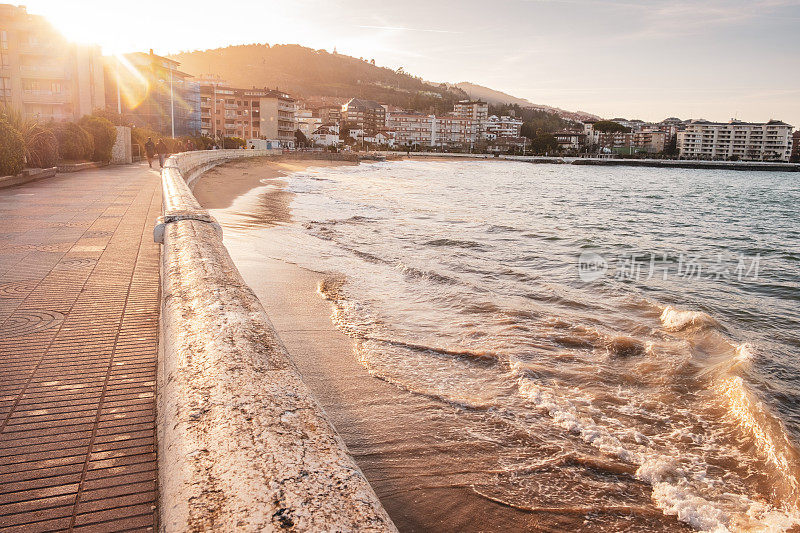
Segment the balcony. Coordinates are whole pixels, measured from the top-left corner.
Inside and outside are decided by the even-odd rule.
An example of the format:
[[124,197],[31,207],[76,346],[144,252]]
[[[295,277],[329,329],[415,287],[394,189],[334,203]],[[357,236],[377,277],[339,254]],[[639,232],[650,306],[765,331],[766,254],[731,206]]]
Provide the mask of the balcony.
[[59,53],[59,46],[54,43],[44,42],[20,42],[17,47],[17,52],[21,54],[40,55],[55,55]]
[[70,93],[67,91],[58,92],[44,91],[23,91],[22,98],[24,103],[60,104],[70,103]]
[[30,78],[66,79],[68,75],[65,68],[63,66],[55,65],[20,65],[19,69],[22,76]]

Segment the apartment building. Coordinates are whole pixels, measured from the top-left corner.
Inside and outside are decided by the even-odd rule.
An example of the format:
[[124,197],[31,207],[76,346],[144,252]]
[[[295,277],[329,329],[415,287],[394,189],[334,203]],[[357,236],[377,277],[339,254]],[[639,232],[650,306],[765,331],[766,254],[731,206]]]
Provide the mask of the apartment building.
[[180,63],[165,57],[157,55],[151,50],[147,53],[139,52],[127,54],[120,57],[107,57],[105,63],[105,76],[106,100],[108,107],[119,112],[136,125],[147,127],[165,135],[195,135],[201,130],[200,101],[200,84],[189,74],[179,70]]
[[640,131],[633,133],[633,145],[638,149],[643,150],[648,153],[660,153],[664,151],[668,140],[668,136],[666,132],[656,129],[641,129]]
[[442,117],[435,117],[433,135],[433,145],[442,148],[453,148],[467,146],[475,142],[476,138],[475,131],[475,126],[472,119],[453,116],[444,116]]
[[260,125],[260,137],[268,139],[278,139],[283,147],[294,148],[295,132],[297,128],[295,117],[296,111],[296,102],[289,94],[277,90],[253,91],[245,92],[245,96],[257,97],[259,103]]
[[295,114],[295,100],[285,93],[277,90],[265,89],[243,89],[230,87],[224,81],[217,78],[202,78],[200,81],[202,134],[213,138],[230,137],[239,137],[245,139],[256,139],[279,140],[284,147],[294,147],[296,125]]
[[322,124],[325,125],[339,124],[341,120],[341,113],[342,109],[341,106],[323,106],[315,109],[314,112],[320,119]]
[[91,113],[96,109],[105,107],[105,97],[102,58],[99,47],[70,43],[41,16],[28,14],[25,7],[0,3],[0,96],[4,104],[21,111],[26,117],[46,121],[71,121]]
[[433,115],[428,115],[409,113],[391,113],[389,117],[388,129],[394,132],[395,136],[395,144],[398,146],[422,146],[427,147],[434,146],[436,138],[436,117]]
[[453,115],[458,117],[471,119],[474,124],[474,131],[476,140],[482,140],[486,138],[486,129],[488,118],[488,103],[478,100],[465,100],[457,102],[454,106]]
[[488,117],[486,124],[486,133],[494,136],[494,138],[511,137],[519,137],[521,132],[523,121],[510,116],[500,116],[493,115]]
[[386,127],[386,109],[378,103],[373,101],[356,98],[353,98],[341,106],[341,114],[340,121],[347,122],[357,128],[365,130],[370,135],[374,135],[378,131]]
[[553,134],[561,150],[577,151],[586,144],[587,134],[579,131],[564,130],[566,131],[554,132]]
[[323,123],[320,117],[314,115],[312,111],[307,109],[298,109],[296,112],[295,117],[297,129],[303,133],[308,139]]
[[782,161],[790,161],[792,141],[792,126],[778,120],[771,120],[765,123],[751,123],[735,120],[725,123],[716,123],[704,120],[692,120],[683,131],[677,133],[677,144],[681,158],[690,159],[721,160]]

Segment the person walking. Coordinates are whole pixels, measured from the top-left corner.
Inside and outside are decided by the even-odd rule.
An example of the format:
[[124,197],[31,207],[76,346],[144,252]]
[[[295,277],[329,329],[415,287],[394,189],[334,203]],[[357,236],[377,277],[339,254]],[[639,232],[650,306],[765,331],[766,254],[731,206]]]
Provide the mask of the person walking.
[[144,146],[145,152],[148,162],[150,168],[152,168],[152,164],[154,156],[156,151],[156,147],[151,137],[148,138]]
[[165,163],[166,156],[168,152],[168,148],[164,142],[163,139],[159,139],[158,143],[156,146],[156,150],[158,154],[160,167],[163,168]]

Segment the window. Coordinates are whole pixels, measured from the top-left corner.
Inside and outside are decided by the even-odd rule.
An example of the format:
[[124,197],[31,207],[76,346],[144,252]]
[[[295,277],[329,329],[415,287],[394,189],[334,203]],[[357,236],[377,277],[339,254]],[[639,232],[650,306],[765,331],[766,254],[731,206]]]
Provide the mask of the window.
[[4,50],[8,49],[8,35],[6,30],[0,30],[0,49]]
[[0,97],[9,97],[11,94],[11,79],[3,76],[0,80]]

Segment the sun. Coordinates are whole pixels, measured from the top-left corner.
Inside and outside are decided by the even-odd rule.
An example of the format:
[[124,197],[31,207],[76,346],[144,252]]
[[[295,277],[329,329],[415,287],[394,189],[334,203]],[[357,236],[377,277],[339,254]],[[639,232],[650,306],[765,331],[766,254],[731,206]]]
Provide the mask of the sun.
[[[106,56],[148,47],[145,46],[156,32],[156,23],[138,23],[141,16],[138,5],[131,13],[126,13],[127,5],[114,2],[75,1],[67,2],[52,0],[30,0],[25,4],[30,14],[44,16],[49,23],[68,40],[76,43],[99,45]],[[135,28],[136,40],[131,39],[131,28]]]

